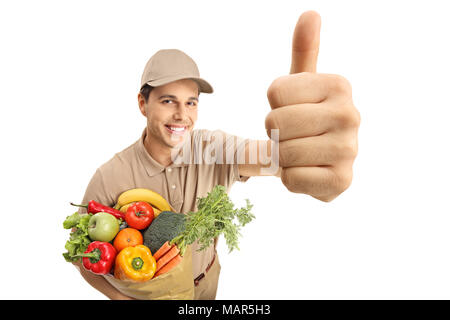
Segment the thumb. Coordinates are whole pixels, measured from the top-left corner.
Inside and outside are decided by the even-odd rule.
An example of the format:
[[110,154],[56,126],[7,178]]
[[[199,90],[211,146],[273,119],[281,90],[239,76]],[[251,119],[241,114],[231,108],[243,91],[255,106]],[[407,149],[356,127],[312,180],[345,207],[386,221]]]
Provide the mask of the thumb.
[[319,50],[320,38],[321,17],[316,11],[307,11],[302,14],[298,20],[293,34],[292,51],[292,56],[290,73],[311,72],[316,72],[317,62]]

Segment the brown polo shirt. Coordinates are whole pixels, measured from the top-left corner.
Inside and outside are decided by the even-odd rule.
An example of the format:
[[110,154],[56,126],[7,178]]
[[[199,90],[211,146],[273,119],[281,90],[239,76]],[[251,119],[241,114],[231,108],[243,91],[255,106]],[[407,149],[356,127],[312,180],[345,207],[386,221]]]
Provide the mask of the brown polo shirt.
[[[152,158],[145,148],[143,142],[146,135],[145,128],[141,137],[134,143],[120,152],[116,153],[111,159],[98,168],[89,183],[84,196],[82,203],[94,200],[112,207],[121,193],[132,188],[147,188],[153,190],[163,196],[177,212],[185,213],[197,210],[197,198],[206,196],[217,184],[225,186],[228,192],[235,181],[245,182],[250,177],[243,177],[239,175],[237,161],[242,157],[243,147],[248,140],[232,135],[220,130],[194,129],[184,143],[171,165],[164,167]],[[194,242],[193,249],[193,275],[194,279],[206,269],[214,254],[214,246],[200,252],[195,251],[199,247]]]

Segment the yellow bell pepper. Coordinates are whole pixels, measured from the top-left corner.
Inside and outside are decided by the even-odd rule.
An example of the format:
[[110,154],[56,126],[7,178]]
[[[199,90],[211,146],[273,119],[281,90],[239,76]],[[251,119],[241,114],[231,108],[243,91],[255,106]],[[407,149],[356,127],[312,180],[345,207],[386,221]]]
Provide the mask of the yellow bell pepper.
[[156,268],[156,263],[155,259],[152,255],[150,249],[144,245],[138,245],[133,247],[128,247],[120,251],[116,258],[114,270],[114,274],[115,278],[123,280],[132,280],[136,282],[141,282],[149,280],[154,276]]

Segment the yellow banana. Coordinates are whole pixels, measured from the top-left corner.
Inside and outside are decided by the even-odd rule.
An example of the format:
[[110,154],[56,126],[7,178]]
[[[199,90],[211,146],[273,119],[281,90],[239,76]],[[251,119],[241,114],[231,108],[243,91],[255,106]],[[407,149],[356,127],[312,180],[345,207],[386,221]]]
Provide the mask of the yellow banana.
[[[129,207],[130,206],[134,203],[136,202],[132,202],[128,204],[126,204],[119,209],[121,212],[126,213],[126,212]],[[150,204],[152,206],[154,213],[154,217],[156,218],[162,211],[158,209],[154,206]]]
[[149,189],[141,188],[135,188],[126,191],[121,194],[118,198],[116,205],[120,208],[124,206],[133,202],[142,201],[148,202],[154,207],[161,211],[171,211],[171,206],[161,195],[154,191]]
[[124,213],[126,213],[127,209],[135,202],[131,202],[131,203],[126,204],[118,209],[120,210],[120,211]]
[[154,217],[156,218],[162,211],[152,206],[154,211]]

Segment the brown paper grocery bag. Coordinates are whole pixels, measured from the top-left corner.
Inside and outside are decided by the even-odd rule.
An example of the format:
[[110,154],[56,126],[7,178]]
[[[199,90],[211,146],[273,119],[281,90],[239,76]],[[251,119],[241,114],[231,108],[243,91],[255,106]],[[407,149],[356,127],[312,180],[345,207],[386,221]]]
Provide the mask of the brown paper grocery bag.
[[114,278],[114,276],[110,274],[103,276],[106,280],[123,294],[130,297],[142,300],[194,300],[194,286],[192,266],[192,256],[191,247],[188,246],[181,262],[170,271],[145,282],[136,282],[129,280],[121,280]]

